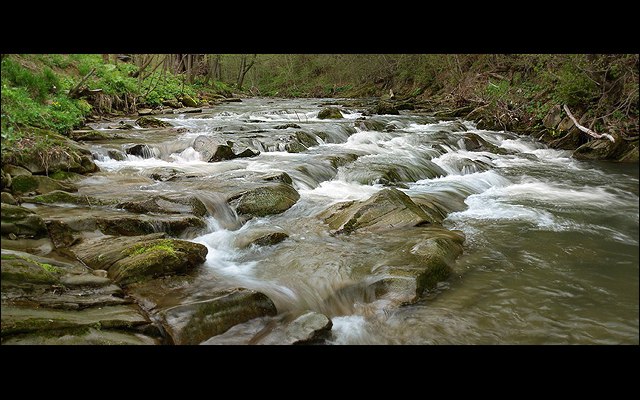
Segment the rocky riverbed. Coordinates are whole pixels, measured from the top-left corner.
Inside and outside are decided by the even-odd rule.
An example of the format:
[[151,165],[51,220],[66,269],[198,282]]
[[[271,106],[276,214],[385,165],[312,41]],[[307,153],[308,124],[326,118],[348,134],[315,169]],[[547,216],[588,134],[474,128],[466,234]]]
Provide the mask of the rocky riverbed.
[[[371,115],[356,106],[329,105],[319,100],[293,101],[250,100],[217,108],[99,122],[73,134],[77,142],[55,137],[68,148],[57,159],[43,160],[16,157],[2,169],[2,344],[302,344],[349,343],[350,328],[385,324],[389,315],[402,315],[411,309],[426,307],[467,273],[468,262],[456,263],[463,251],[476,255],[477,235],[474,226],[460,224],[457,215],[474,209],[471,200],[498,188],[522,185],[540,175],[535,171],[550,162],[585,168],[566,154],[508,132],[480,130],[470,122],[403,111],[397,115]],[[533,205],[514,205],[522,210],[511,218],[539,227],[545,214]],[[613,187],[622,210],[638,195]],[[396,334],[387,332],[363,342],[388,343]],[[429,342],[422,334],[399,342]],[[622,242],[637,247],[636,238]]]

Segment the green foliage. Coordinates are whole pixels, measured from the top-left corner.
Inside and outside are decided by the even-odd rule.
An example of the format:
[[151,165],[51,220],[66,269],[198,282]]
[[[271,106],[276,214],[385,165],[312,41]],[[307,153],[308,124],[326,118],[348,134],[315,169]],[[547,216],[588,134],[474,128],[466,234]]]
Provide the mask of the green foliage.
[[49,94],[54,90],[53,88],[59,86],[59,82],[56,76],[50,68],[46,68],[41,72],[33,71],[21,65],[15,60],[9,58],[2,60],[2,75],[3,87],[5,82],[9,85],[21,87],[25,89],[32,98],[40,102],[44,102]]
[[510,89],[510,82],[505,80],[501,80],[496,83],[489,81],[485,90],[486,94],[490,99],[495,100],[499,100],[505,98],[508,93]]
[[587,75],[584,71],[580,70],[572,63],[566,63],[561,70],[558,76],[558,80],[553,97],[556,102],[560,104],[566,104],[570,106],[575,105],[583,105],[588,103],[595,99],[599,93],[596,83],[591,79]]
[[194,87],[183,82],[182,77],[177,76],[170,74],[163,74],[157,71],[143,81],[141,92],[147,96],[142,100],[149,106],[156,106],[161,105],[164,100],[175,100],[185,94],[187,94],[193,97],[198,97]]

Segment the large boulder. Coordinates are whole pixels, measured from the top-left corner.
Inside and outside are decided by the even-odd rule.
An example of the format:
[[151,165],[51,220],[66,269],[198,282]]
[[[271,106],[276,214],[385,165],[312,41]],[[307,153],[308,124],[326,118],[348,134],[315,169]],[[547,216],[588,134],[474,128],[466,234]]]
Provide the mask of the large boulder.
[[33,211],[20,206],[12,205],[5,203],[1,203],[1,232],[3,236],[7,236],[11,234],[18,236],[32,237],[35,238],[43,237],[47,235],[47,230],[43,219]]
[[355,201],[336,204],[319,215],[335,233],[343,233],[348,234],[358,230],[378,231],[410,227],[427,224],[434,222],[421,207],[414,203],[409,196],[394,187],[379,191],[366,201]]
[[123,258],[112,264],[108,270],[108,276],[116,282],[124,285],[145,280],[151,278],[185,272],[204,262],[208,251],[206,247],[200,244],[176,239],[157,239],[127,248],[124,252],[128,257]]
[[339,119],[343,118],[343,116],[341,112],[338,108],[334,107],[326,107],[321,110],[318,114],[318,118],[321,119]]
[[597,139],[586,143],[577,148],[573,153],[573,158],[580,160],[602,160],[615,159],[618,155],[621,149],[620,140],[614,143],[606,139]]
[[208,251],[206,247],[200,244],[177,239],[163,239],[164,234],[150,234],[152,235],[125,237],[117,237],[107,236],[86,240],[70,249],[80,260],[93,269],[107,270],[109,277],[117,283],[124,285],[166,275],[187,272],[204,262]]
[[298,153],[304,151],[310,147],[315,146],[319,144],[317,140],[311,135],[307,133],[302,131],[297,131],[294,135],[290,137],[289,142],[285,146],[285,150],[290,153]]
[[142,116],[135,121],[137,125],[143,128],[162,128],[173,127],[170,123],[162,121],[156,118],[148,116]]
[[[188,94],[185,94],[180,100],[184,106],[189,107],[198,107],[198,102]],[[177,108],[179,107],[175,107],[173,108]]]
[[234,153],[232,148],[228,143],[224,143],[219,140],[203,135],[200,135],[194,141],[193,146],[194,150],[198,151],[202,156],[202,159],[208,162],[214,162],[228,160],[236,158],[236,154]]
[[255,318],[276,315],[277,311],[272,301],[265,295],[260,292],[239,288],[216,293],[211,299],[176,306],[161,312],[162,323],[174,343],[180,345],[185,344],[189,345],[198,344],[212,337],[223,333],[232,327]]
[[300,197],[299,193],[292,186],[282,183],[274,185],[255,188],[247,191],[240,195],[236,206],[236,210],[239,214],[243,214],[253,216],[264,216],[268,215],[279,214],[289,209],[297,202]]
[[638,141],[635,141],[635,143],[631,144],[627,149],[617,160],[621,162],[638,163],[640,154],[639,155],[639,150]]
[[57,190],[61,190],[69,192],[77,192],[77,187],[71,183],[58,181],[46,176],[32,175],[21,175],[13,178],[12,185],[12,191],[16,194],[23,194],[33,192],[40,194],[48,193]]
[[387,115],[399,115],[399,110],[397,106],[394,102],[381,100],[377,104],[372,111],[374,114]]

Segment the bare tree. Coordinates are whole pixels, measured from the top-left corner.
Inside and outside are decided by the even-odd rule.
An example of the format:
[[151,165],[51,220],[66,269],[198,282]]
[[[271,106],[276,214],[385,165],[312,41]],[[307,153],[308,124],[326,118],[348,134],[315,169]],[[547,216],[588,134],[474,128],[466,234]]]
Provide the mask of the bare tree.
[[240,69],[239,70],[237,82],[237,88],[242,91],[242,86],[246,75],[249,70],[253,67],[255,63],[257,58],[257,54],[253,54],[252,60],[247,64],[247,55],[243,54],[241,57]]

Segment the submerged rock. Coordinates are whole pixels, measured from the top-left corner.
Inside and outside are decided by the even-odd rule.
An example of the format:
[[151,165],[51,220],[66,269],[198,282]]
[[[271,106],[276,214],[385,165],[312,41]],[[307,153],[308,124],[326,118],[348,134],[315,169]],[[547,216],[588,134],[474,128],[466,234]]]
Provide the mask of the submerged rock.
[[293,123],[287,123],[285,124],[274,126],[274,129],[280,130],[284,129],[293,128],[298,129],[302,128],[297,124]]
[[175,344],[181,345],[185,344],[189,345],[198,344],[212,337],[223,333],[235,325],[260,317],[274,315],[278,312],[272,301],[264,294],[251,290],[239,288],[217,293],[210,299],[173,307],[163,311],[161,315],[165,329]]
[[371,285],[377,298],[384,297],[399,303],[411,303],[419,300],[424,293],[436,288],[439,282],[445,281],[451,275],[453,262],[463,251],[462,245],[464,241],[464,235],[456,231],[450,231],[440,228],[421,228],[426,237],[419,243],[411,248],[396,260],[387,265],[381,267],[376,270],[375,275],[383,277]]
[[468,151],[485,151],[490,152],[501,155],[512,154],[512,152],[506,149],[497,146],[489,142],[481,137],[477,134],[473,133],[466,133],[463,138],[463,142],[465,147]]
[[241,236],[236,239],[236,245],[240,248],[245,248],[251,245],[262,246],[269,246],[277,244],[283,241],[289,237],[286,233],[282,232],[272,232],[257,230],[258,231],[250,232],[245,235]]

